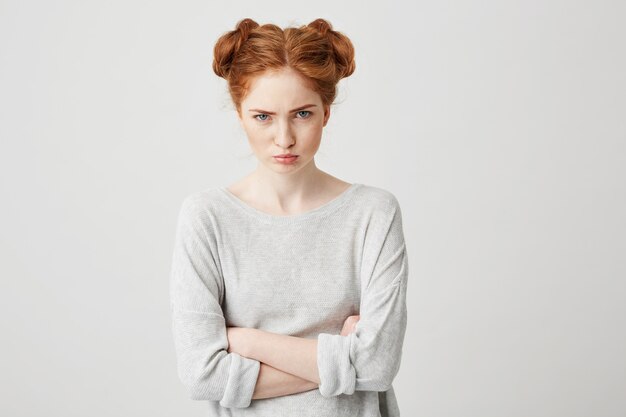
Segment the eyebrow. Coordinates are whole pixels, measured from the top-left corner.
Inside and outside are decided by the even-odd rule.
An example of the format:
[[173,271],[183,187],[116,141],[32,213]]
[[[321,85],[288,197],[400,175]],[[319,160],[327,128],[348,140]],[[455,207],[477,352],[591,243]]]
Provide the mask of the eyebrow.
[[[316,105],[314,104],[307,104],[291,110],[290,109],[290,113],[293,112],[299,111],[310,107],[316,107]],[[249,109],[249,111],[253,112],[257,112],[265,114],[275,115],[276,114],[275,112],[271,112],[260,109]]]

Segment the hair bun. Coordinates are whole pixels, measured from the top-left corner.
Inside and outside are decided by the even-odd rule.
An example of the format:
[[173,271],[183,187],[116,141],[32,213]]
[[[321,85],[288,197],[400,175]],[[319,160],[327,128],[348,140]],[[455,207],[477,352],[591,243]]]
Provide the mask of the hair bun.
[[214,45],[213,71],[227,81],[229,93],[240,116],[242,102],[249,92],[251,80],[267,71],[289,68],[302,75],[311,89],[318,93],[324,106],[330,106],[335,100],[337,93],[337,83],[343,78],[350,76],[355,71],[354,48],[349,38],[341,32],[333,30],[331,23],[327,19],[317,18],[307,24],[283,28],[271,23],[260,25],[252,19],[245,18],[238,21],[234,30],[223,33]]
[[239,31],[240,35],[240,39],[241,43],[245,42],[248,38],[252,29],[259,27],[258,23],[250,18],[245,18],[237,23],[235,30]]
[[214,47],[214,58],[212,68],[217,75],[227,80],[233,61],[244,42],[249,38],[251,31],[260,26],[257,22],[250,18],[244,18],[238,22],[235,29],[225,33],[219,38]]
[[308,24],[307,26],[316,30],[323,36],[327,36],[328,31],[332,31],[332,27],[331,23],[326,20],[321,18],[318,18]]
[[317,18],[306,26],[316,30],[323,37],[327,38],[332,48],[335,62],[335,72],[338,80],[350,76],[355,70],[355,54],[354,47],[349,38],[340,32],[333,30],[330,22],[322,18]]

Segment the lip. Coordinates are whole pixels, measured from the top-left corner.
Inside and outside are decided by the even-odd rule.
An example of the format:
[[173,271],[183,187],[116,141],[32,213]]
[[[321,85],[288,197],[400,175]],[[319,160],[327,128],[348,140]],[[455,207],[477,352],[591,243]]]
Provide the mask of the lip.
[[275,156],[273,157],[280,157],[278,158],[287,157],[295,157],[299,155],[297,155],[288,153],[288,154],[273,155]]
[[298,158],[298,155],[286,154],[282,155],[278,155],[274,156],[274,158],[278,163],[285,164],[291,164],[295,162]]

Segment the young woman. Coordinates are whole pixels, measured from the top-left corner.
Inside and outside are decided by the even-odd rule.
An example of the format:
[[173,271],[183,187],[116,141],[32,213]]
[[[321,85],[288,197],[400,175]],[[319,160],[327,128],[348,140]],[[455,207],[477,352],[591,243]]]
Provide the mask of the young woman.
[[217,75],[226,79],[240,121],[259,164],[255,171],[231,185],[196,191],[185,198],[179,213],[171,274],[171,308],[179,377],[193,400],[206,400],[213,416],[399,416],[392,383],[399,370],[407,318],[406,299],[408,264],[400,207],[394,195],[385,189],[363,184],[345,182],[317,168],[314,157],[320,145],[323,128],[327,123],[339,80],[352,74],[355,68],[353,46],[349,39],[321,18],[301,27],[282,29],[269,23],[261,26],[251,19],[244,19],[215,43],[213,69]]

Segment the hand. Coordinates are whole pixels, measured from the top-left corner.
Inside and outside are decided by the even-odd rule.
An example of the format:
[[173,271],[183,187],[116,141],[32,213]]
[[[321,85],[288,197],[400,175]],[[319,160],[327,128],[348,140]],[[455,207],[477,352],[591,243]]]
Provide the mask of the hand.
[[342,336],[346,336],[351,333],[355,331],[356,325],[360,319],[360,315],[352,315],[347,318],[344,323],[341,333]]

